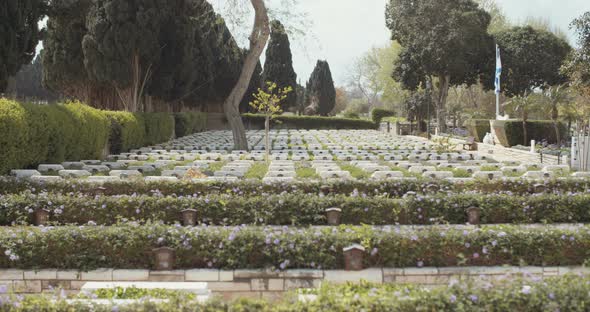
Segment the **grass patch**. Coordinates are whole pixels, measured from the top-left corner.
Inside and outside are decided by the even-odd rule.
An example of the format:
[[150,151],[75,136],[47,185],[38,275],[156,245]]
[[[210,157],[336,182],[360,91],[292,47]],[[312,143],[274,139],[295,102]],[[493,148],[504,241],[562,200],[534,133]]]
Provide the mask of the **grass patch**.
[[493,166],[481,166],[481,167],[480,171],[489,172],[495,171],[499,171],[499,169],[497,167]]
[[350,172],[351,176],[356,179],[362,180],[370,178],[371,174],[367,172],[356,166],[351,165],[349,164],[345,164],[339,163],[339,165],[343,171],[344,170]]
[[255,162],[249,169],[245,174],[244,178],[249,179],[257,179],[262,180],[267,173],[269,168],[269,163],[267,162]]
[[320,179],[320,177],[317,173],[315,169],[311,167],[305,166],[302,164],[297,164],[296,169],[296,174],[298,179]]
[[221,170],[221,168],[227,164],[227,161],[220,161],[216,162],[210,163],[208,167],[207,166],[207,171],[214,172]]
[[472,173],[464,169],[454,169],[453,171],[452,169],[453,175],[456,178],[470,178],[472,177]]

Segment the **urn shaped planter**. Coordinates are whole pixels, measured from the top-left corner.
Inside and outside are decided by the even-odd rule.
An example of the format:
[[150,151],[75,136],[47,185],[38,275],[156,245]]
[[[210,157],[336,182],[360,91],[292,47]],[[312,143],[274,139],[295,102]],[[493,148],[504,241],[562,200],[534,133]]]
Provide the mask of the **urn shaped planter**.
[[33,224],[36,226],[41,226],[46,225],[49,221],[49,211],[45,209],[38,209],[34,211],[33,216]]
[[350,271],[358,271],[363,270],[364,266],[363,261],[365,249],[364,247],[358,244],[355,244],[350,246],[343,249],[345,266],[345,270]]
[[467,219],[469,224],[474,225],[478,225],[480,224],[481,210],[477,207],[469,207],[466,211],[467,215]]
[[326,210],[326,214],[328,225],[340,225],[341,221],[341,216],[342,210],[339,208],[329,208],[327,209]]
[[153,254],[155,258],[155,270],[173,270],[175,265],[175,251],[173,248],[165,247],[161,247],[152,250]]
[[183,225],[186,226],[195,226],[196,224],[197,215],[197,211],[193,209],[186,209],[181,211]]

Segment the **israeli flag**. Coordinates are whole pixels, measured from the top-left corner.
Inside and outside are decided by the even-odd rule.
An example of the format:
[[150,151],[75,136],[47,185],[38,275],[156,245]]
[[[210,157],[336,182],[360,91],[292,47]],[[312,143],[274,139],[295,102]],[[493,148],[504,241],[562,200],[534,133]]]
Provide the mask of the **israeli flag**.
[[500,49],[498,45],[496,45],[496,65],[495,84],[495,93],[500,95],[501,91],[501,81],[502,65],[500,53]]

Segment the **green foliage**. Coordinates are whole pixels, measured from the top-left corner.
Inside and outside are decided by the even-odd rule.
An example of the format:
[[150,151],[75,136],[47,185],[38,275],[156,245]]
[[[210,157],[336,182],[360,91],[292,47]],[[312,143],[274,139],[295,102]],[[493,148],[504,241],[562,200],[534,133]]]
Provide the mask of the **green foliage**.
[[70,103],[63,105],[40,106],[29,104],[22,104],[4,99],[0,99],[0,126],[5,134],[0,142],[4,146],[0,160],[0,173],[7,173],[10,169],[29,168],[46,161],[61,162],[67,159],[74,159],[74,160],[100,158],[105,148],[109,133],[109,122],[106,116],[99,111],[79,103]]
[[[495,121],[494,124],[497,129],[500,130],[499,137],[500,143],[505,146],[514,146],[523,144],[524,139],[522,121],[516,120],[511,120],[509,121]],[[526,122],[527,128],[527,145],[530,145],[530,140],[534,140],[537,142],[546,142],[550,144],[557,143],[553,121],[532,121],[530,120]],[[559,123],[558,125],[560,133],[567,133],[567,128],[565,124]]]
[[315,179],[319,180],[321,178],[320,177],[315,169],[316,168],[299,166],[295,171],[296,171],[297,179]]
[[142,289],[134,287],[124,288],[119,287],[111,289],[100,289],[95,291],[90,295],[81,293],[75,298],[88,299],[134,299],[149,298],[166,299],[181,298],[184,300],[195,300],[197,296],[193,293],[180,291],[176,290],[176,291],[164,289]]
[[104,112],[109,117],[111,124],[109,140],[110,152],[114,154],[118,154],[123,152],[127,152],[132,149],[143,147],[146,140],[145,136],[146,134],[146,127],[144,119],[141,115],[127,112]]
[[[51,222],[57,225],[71,224],[84,225],[91,221],[100,225],[113,225],[119,220],[151,221],[172,224],[180,221],[180,212],[184,209],[196,209],[198,213],[197,219],[204,224],[229,226],[242,224],[263,225],[325,225],[325,209],[332,207],[342,208],[342,223],[351,225],[368,224],[372,225],[403,224],[434,224],[439,223],[462,224],[466,223],[466,210],[470,207],[479,207],[481,211],[481,223],[486,224],[509,223],[525,224],[538,223],[590,222],[590,215],[586,208],[590,203],[590,195],[544,195],[466,194],[446,194],[420,195],[416,197],[390,198],[381,194],[363,197],[340,194],[325,196],[293,190],[287,194],[271,195],[227,193],[190,198],[186,197],[162,196],[154,198],[148,194],[132,196],[124,195],[115,197],[87,195],[69,196],[57,193],[33,194],[29,192],[5,195],[0,201],[4,208],[0,213],[0,225],[28,224],[32,222],[30,209],[49,209]],[[249,177],[262,178],[266,172],[267,167],[261,164],[249,173]],[[360,173],[359,180],[368,177]]]
[[396,283],[384,284],[375,284],[366,282],[339,284],[322,283],[320,289],[306,290],[299,290],[298,293],[316,296],[314,300],[296,301],[289,296],[281,300],[266,301],[245,299],[229,302],[213,300],[198,304],[191,296],[165,296],[167,292],[159,291],[153,296],[151,291],[146,291],[147,297],[167,297],[170,301],[152,302],[146,299],[131,305],[91,305],[73,302],[67,303],[63,298],[55,300],[55,296],[31,295],[20,297],[14,296],[5,301],[0,309],[13,312],[46,311],[57,312],[76,311],[87,312],[94,311],[103,312],[118,311],[122,312],[143,311],[153,311],[170,312],[193,311],[223,312],[228,311],[292,312],[307,311],[313,312],[390,311],[409,312],[420,311],[462,311],[485,312],[516,311],[584,311],[590,298],[590,280],[587,276],[571,275],[544,278],[522,277],[500,278],[492,280],[484,279],[463,280],[448,285],[423,287]]
[[318,61],[307,83],[305,97],[305,115],[313,115],[318,114],[322,116],[326,116],[334,109],[336,102],[336,92],[332,76],[328,62],[319,60]]
[[262,163],[257,163],[253,164],[245,174],[244,178],[249,179],[255,179],[262,180],[265,176],[268,171],[269,167],[269,163],[265,162],[260,162]]
[[467,129],[472,137],[478,142],[483,142],[483,139],[487,133],[491,133],[490,121],[486,119],[470,119],[465,121],[464,125]]
[[395,116],[395,112],[383,109],[380,109],[376,108],[371,111],[371,118],[376,124],[380,124],[382,120],[383,119],[387,117],[393,117]]
[[200,132],[205,130],[207,125],[207,114],[200,112],[186,112],[184,113],[178,113],[174,114],[175,124],[175,133],[176,137],[183,137],[195,133]]
[[174,120],[174,116],[168,113],[141,113],[145,121],[145,140],[144,145],[152,145],[168,141],[174,136],[175,126]]
[[351,176],[356,179],[363,180],[370,178],[371,174],[368,172],[356,166],[349,164],[341,163],[339,164],[342,170],[350,172]]
[[[525,264],[534,266],[581,265],[587,260],[590,243],[590,233],[587,226],[566,227],[554,226],[535,227],[503,225],[499,226],[482,226],[476,229],[467,229],[463,227],[433,226],[426,228],[406,228],[396,231],[389,227],[349,226],[314,228],[299,228],[295,231],[287,227],[183,227],[148,224],[143,226],[131,225],[121,225],[110,227],[88,226],[83,227],[71,226],[56,227],[49,230],[37,227],[21,227],[17,229],[3,227],[0,231],[0,266],[4,268],[18,268],[25,269],[42,268],[88,270],[97,268],[146,269],[153,267],[152,249],[159,246],[166,246],[176,250],[176,268],[271,269],[306,268],[343,269],[343,248],[360,242],[366,249],[365,266],[403,268],[423,265],[441,267],[464,265],[473,266],[520,265]],[[378,256],[369,256],[374,249]]]
[[[276,116],[272,119],[281,123],[274,127],[277,128],[309,129],[377,129],[377,125],[369,120],[341,118],[314,116],[296,116],[282,115],[280,116]],[[242,116],[245,122],[263,127],[265,115],[249,114],[243,114]]]
[[415,91],[420,85],[425,86],[426,76],[434,76],[441,80],[446,76],[450,77],[447,82],[451,85],[472,84],[482,77],[489,78],[492,82],[493,66],[493,49],[488,48],[493,46],[493,40],[487,32],[491,19],[490,15],[471,0],[454,0],[446,1],[430,0],[417,2],[410,0],[389,0],[386,9],[386,23],[392,34],[392,39],[398,41],[404,49],[395,63],[394,78],[402,83],[405,88]]
[[566,77],[560,73],[560,69],[564,63],[566,58],[572,49],[566,41],[547,31],[535,29],[529,26],[523,27],[515,27],[511,29],[502,31],[495,35],[497,41],[502,51],[502,61],[503,65],[502,86],[505,93],[510,96],[522,96],[531,92],[535,88],[543,88],[548,86],[561,84],[566,81]]
[[[271,21],[271,32],[269,42],[266,51],[266,56],[262,78],[262,82],[272,82],[276,83],[279,89],[289,88],[295,90],[297,83],[297,75],[294,70],[288,35],[283,25],[277,20]],[[294,111],[297,101],[297,92],[290,92],[280,107],[284,111]]]
[[22,65],[30,64],[35,54],[36,48],[42,36],[42,30],[39,29],[39,23],[46,13],[47,0],[19,0],[17,1],[3,1],[0,4],[0,41],[2,44],[0,47],[0,93],[3,93],[7,86],[8,79],[16,75]]

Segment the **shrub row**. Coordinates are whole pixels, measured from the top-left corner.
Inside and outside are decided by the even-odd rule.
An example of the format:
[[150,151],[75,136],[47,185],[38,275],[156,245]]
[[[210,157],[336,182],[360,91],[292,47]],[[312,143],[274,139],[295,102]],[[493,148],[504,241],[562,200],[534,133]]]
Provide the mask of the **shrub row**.
[[[0,147],[0,174],[5,174],[12,169],[31,168],[40,163],[60,163],[66,160],[99,159],[106,153],[107,141],[109,144],[111,153],[120,153],[134,148],[161,143],[169,140],[174,136],[175,126],[175,116],[168,113],[136,113],[101,111],[77,102],[68,103],[63,105],[38,105],[21,103],[1,98],[0,103]],[[189,134],[193,131],[203,129],[205,115],[201,113],[176,113],[176,118],[181,123],[178,127],[183,135]]]
[[[363,282],[356,284],[332,285],[324,282],[319,290],[312,292],[317,296],[316,300],[294,301],[289,298],[279,301],[266,301],[243,299],[234,302],[210,301],[206,303],[200,303],[185,295],[167,295],[168,302],[156,302],[145,300],[133,305],[90,305],[79,303],[69,303],[62,299],[55,300],[55,296],[47,296],[35,295],[23,297],[14,297],[4,301],[0,305],[1,311],[46,311],[50,312],[73,311],[117,311],[121,312],[132,311],[159,311],[163,312],[198,311],[220,312],[233,311],[253,311],[270,312],[307,311],[311,312],[328,311],[342,312],[355,311],[394,311],[403,312],[426,311],[452,311],[489,312],[520,311],[534,312],[555,311],[586,311],[590,298],[590,278],[569,275],[539,280],[520,278],[506,279],[498,281],[458,282],[452,285],[426,288],[408,285],[390,284],[380,285]],[[157,299],[162,299],[161,293],[153,292]]]
[[410,197],[403,199],[393,199],[382,197],[320,196],[294,192],[278,195],[265,194],[246,196],[227,194],[192,197],[158,196],[77,196],[57,194],[32,194],[28,193],[0,196],[0,225],[31,224],[34,210],[41,209],[49,210],[51,224],[86,224],[90,222],[101,225],[110,225],[122,220],[151,221],[173,224],[181,221],[181,211],[187,209],[197,210],[197,223],[211,225],[238,225],[242,224],[271,225],[326,225],[325,209],[335,207],[342,208],[341,223],[354,225],[365,224],[377,225],[398,224],[463,224],[467,222],[466,209],[477,206],[481,212],[480,223],[485,224],[516,223],[579,223],[590,222],[590,195],[573,195],[569,196],[551,195],[531,196],[464,194]]
[[[275,124],[272,128],[301,129],[365,129],[377,129],[379,125],[369,120],[330,117],[312,116],[282,116],[284,115],[273,118]],[[242,114],[243,121],[248,124],[250,128],[264,128],[264,115],[254,114]]]
[[590,189],[590,180],[548,180],[543,182],[523,180],[515,181],[491,181],[485,180],[463,183],[453,183],[442,180],[392,181],[350,180],[352,181],[320,182],[305,181],[290,183],[265,183],[261,181],[243,180],[232,182],[201,182],[197,183],[189,181],[165,182],[146,182],[142,180],[134,180],[115,182],[106,182],[99,187],[95,184],[87,183],[80,180],[66,180],[47,182],[39,182],[9,177],[0,177],[0,194],[10,194],[28,191],[35,193],[44,192],[78,193],[87,194],[123,195],[160,193],[164,195],[176,195],[181,196],[197,194],[213,194],[233,192],[243,195],[255,195],[262,192],[271,193],[279,193],[297,191],[314,194],[318,194],[326,189],[331,194],[357,194],[364,196],[386,195],[390,197],[400,197],[409,192],[430,193],[430,188],[439,189],[443,192],[452,192],[457,193],[474,191],[485,193],[532,194],[536,192],[537,186],[541,185],[545,188],[547,193],[561,194]]
[[[507,121],[493,121],[494,128],[500,131],[498,134],[498,138],[501,144],[508,147],[524,144],[524,134],[521,120],[509,120]],[[532,120],[527,122],[527,141],[525,145],[530,145],[530,140],[535,140],[539,142],[545,141],[550,144],[557,143],[556,135],[554,125],[552,121],[545,121]],[[560,123],[558,125],[560,133],[565,137],[568,134],[566,124]]]
[[567,227],[547,226],[484,226],[477,228],[461,226],[431,226],[422,228],[404,227],[319,227],[315,228],[275,227],[181,227],[148,224],[142,226],[132,225],[105,227],[101,226],[27,227],[5,227],[0,229],[0,268],[42,269],[46,268],[86,270],[97,268],[148,269],[154,266],[153,248],[164,246],[172,248],[176,251],[176,268],[271,269],[306,268],[339,269],[344,267],[343,249],[353,244],[362,244],[365,248],[364,266],[369,267],[394,267],[399,268],[429,266],[441,267],[466,265],[474,266],[522,265],[545,266],[563,266],[584,264],[590,254],[590,226]]
[[484,119],[471,119],[466,121],[465,121],[464,125],[469,132],[470,136],[474,137],[477,142],[483,142],[484,138],[487,133],[491,133],[490,120]]
[[31,167],[43,162],[61,162],[67,159],[92,159],[101,157],[109,136],[109,119],[99,111],[78,103],[71,103],[63,105],[42,106],[31,104],[22,104],[5,99],[0,99],[0,147],[0,174],[7,173],[10,169]]
[[207,114],[200,112],[187,112],[185,113],[178,113],[174,114],[175,122],[175,133],[177,137],[181,137],[206,130],[207,120]]
[[383,119],[387,117],[393,117],[395,116],[395,112],[388,110],[376,108],[371,111],[371,118],[375,124],[380,124]]

